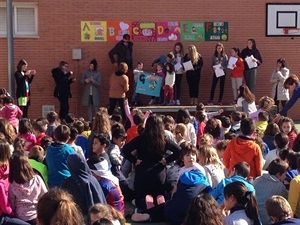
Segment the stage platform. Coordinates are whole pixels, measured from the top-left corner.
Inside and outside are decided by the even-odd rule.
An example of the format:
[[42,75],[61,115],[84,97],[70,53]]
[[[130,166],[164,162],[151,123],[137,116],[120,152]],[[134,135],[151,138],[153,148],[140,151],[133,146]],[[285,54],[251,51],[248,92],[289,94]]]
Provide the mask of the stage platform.
[[[191,112],[195,112],[196,110],[196,106],[192,106],[188,105],[186,106],[182,105],[178,106],[167,106],[153,105],[151,106],[139,106],[138,108],[142,110],[142,112],[147,112],[145,111],[150,110],[154,113],[175,113],[180,109],[188,109],[190,113]],[[217,111],[221,109],[225,110],[223,111],[228,111],[230,112],[234,110],[234,109],[233,105],[221,105],[223,106],[217,105],[206,105],[205,108],[207,112]]]

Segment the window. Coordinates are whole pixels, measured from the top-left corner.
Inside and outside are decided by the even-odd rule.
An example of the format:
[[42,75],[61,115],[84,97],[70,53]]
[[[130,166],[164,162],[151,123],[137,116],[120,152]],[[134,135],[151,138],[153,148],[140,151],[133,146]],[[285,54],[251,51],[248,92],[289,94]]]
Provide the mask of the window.
[[[13,33],[14,37],[37,37],[38,35],[38,30],[37,3],[13,3],[12,15],[13,17]],[[0,3],[0,35],[1,37],[5,37],[7,36],[6,13],[6,4],[4,3]]]

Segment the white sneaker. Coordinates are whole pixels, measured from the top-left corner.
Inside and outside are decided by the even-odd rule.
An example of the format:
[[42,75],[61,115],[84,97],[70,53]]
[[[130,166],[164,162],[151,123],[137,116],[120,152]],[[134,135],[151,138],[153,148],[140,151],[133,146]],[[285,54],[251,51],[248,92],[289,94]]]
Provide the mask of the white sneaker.
[[156,101],[155,99],[151,99],[149,103],[147,104],[151,105],[154,105]]
[[172,106],[176,104],[174,100],[171,100],[168,104],[168,106]]
[[180,105],[180,101],[178,100],[176,100],[176,105],[180,106],[178,105]]

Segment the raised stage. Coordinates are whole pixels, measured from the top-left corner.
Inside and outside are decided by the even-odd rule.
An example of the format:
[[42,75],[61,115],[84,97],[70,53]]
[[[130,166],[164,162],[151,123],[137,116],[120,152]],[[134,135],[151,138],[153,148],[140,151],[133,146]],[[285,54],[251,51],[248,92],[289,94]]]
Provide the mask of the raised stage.
[[[186,106],[182,105],[178,106],[166,106],[153,105],[149,106],[139,106],[138,108],[142,110],[142,112],[147,112],[145,111],[150,110],[154,113],[163,113],[161,114],[168,113],[175,113],[180,109],[188,109],[190,113],[191,112],[195,112],[196,110],[196,106],[189,106],[191,105]],[[207,112],[218,111],[219,109],[223,109],[224,111],[228,111],[230,112],[234,110],[234,109],[233,105],[221,105],[223,106],[217,105],[206,105],[205,108]]]

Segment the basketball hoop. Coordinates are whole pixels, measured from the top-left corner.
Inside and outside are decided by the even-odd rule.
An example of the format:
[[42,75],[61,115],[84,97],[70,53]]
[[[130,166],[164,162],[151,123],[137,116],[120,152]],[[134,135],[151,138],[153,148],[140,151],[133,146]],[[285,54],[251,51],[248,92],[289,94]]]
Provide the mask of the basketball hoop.
[[300,28],[283,28],[283,34],[286,35],[300,35]]

